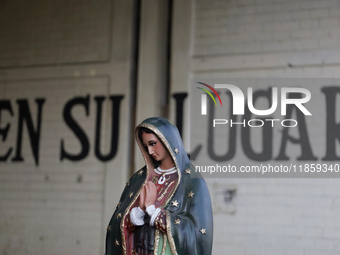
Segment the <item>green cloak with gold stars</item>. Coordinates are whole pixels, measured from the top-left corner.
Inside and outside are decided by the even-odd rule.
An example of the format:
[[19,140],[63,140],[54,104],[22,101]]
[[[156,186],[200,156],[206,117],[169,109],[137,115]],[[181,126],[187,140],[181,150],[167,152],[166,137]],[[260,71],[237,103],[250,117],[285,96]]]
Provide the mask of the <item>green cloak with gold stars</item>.
[[146,165],[131,177],[122,194],[120,200],[108,226],[106,240],[106,255],[137,254],[131,248],[131,241],[124,226],[125,218],[127,217],[132,205],[139,197],[141,190],[146,183],[148,174],[153,168],[153,163],[151,157],[145,149],[138,136],[139,130],[142,127],[149,129],[155,133],[169,152],[177,169],[178,178],[175,188],[168,198],[162,209],[166,211],[166,232],[155,230],[154,243],[154,254],[207,255],[211,254],[212,250],[213,234],[213,217],[210,197],[208,188],[203,178],[197,174],[184,149],[180,135],[176,127],[170,123],[167,119],[155,117],[147,119],[137,126],[136,131],[136,139],[145,160]]

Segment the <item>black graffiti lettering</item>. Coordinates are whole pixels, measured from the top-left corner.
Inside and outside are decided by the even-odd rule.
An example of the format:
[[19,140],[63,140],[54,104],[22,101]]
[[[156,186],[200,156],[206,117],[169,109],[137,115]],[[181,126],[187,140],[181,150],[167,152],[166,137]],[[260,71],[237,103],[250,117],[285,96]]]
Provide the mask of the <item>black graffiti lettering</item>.
[[[264,161],[272,159],[272,150],[273,130],[270,125],[263,125],[261,129],[262,129],[262,152],[256,153],[253,149],[251,143],[251,130],[254,130],[249,125],[245,125],[245,127],[241,129],[241,138],[243,150],[247,157],[253,160],[260,161]],[[269,105],[272,105],[272,97],[271,99],[272,92],[270,87],[268,90],[260,90],[253,93],[253,104],[255,104],[256,100],[261,97],[264,97],[268,99]],[[246,108],[244,117],[247,123],[250,118],[252,114],[247,106]],[[256,118],[265,121],[265,118]],[[268,119],[272,117],[267,117]]]
[[[217,128],[213,128],[212,124],[214,119],[215,107],[213,101],[214,100],[209,100],[209,110],[208,131],[208,155],[209,155],[211,159],[221,162],[222,161],[226,161],[231,159],[234,157],[236,149],[236,127],[234,124],[229,130],[229,146],[228,144],[229,149],[224,155],[220,156],[215,153],[213,148],[214,148],[215,141],[214,136],[214,132]],[[232,110],[233,100],[232,96],[230,92],[227,92],[228,97],[229,95],[230,101],[230,116],[232,116],[232,121],[235,122],[237,121],[237,117],[236,115],[232,115]]]
[[[0,125],[1,123],[1,112],[2,110],[6,110],[11,114],[9,115],[13,116],[13,113],[10,101],[8,100],[0,100]],[[6,139],[10,128],[10,124],[8,123],[4,128],[0,128],[0,136],[2,136],[2,141],[4,142]],[[0,157],[0,161],[7,161],[7,160],[10,155],[12,151],[12,148],[9,148],[6,154],[1,156]]]
[[31,149],[32,150],[36,166],[39,165],[39,153],[40,135],[41,127],[42,107],[46,99],[36,99],[35,102],[37,103],[38,107],[36,130],[34,128],[32,119],[27,99],[16,100],[18,107],[19,112],[18,123],[17,137],[16,146],[16,153],[14,158],[12,158],[12,161],[17,162],[24,161],[24,158],[22,156],[22,143],[23,129],[23,125],[25,122],[28,131]]
[[[314,162],[318,158],[314,156],[312,150],[309,140],[309,136],[305,119],[305,115],[294,105],[287,105],[287,110],[286,119],[291,119],[292,114],[294,108],[296,113],[296,119],[298,123],[298,130],[300,138],[295,138],[289,135],[288,133],[290,129],[289,127],[284,127],[282,133],[282,137],[279,155],[274,160],[289,160],[289,157],[285,153],[288,140],[289,141],[295,144],[300,144],[301,148],[301,155],[296,160],[313,160]],[[289,98],[301,98],[301,94],[297,93],[289,93]]]
[[78,161],[84,159],[88,155],[90,146],[89,144],[89,140],[86,134],[71,114],[72,108],[78,105],[83,105],[85,109],[86,116],[89,116],[89,95],[85,97],[76,97],[68,101],[65,106],[63,112],[63,116],[66,123],[76,136],[81,144],[81,150],[79,154],[72,154],[66,151],[64,147],[64,141],[62,138],[61,143],[60,160],[68,159],[71,161]]
[[110,96],[110,100],[112,101],[112,113],[111,120],[112,118],[111,130],[111,146],[110,151],[107,155],[103,155],[100,151],[101,130],[102,108],[102,104],[105,98],[104,96],[98,96],[94,98],[97,104],[96,126],[95,137],[95,154],[98,159],[102,161],[108,161],[112,159],[116,154],[118,146],[119,130],[120,103],[124,96],[120,95],[116,95],[118,96]]
[[181,136],[182,138],[183,128],[183,123],[184,105],[184,101],[188,94],[189,93],[176,93],[172,95],[176,102],[176,125],[178,129]]
[[340,87],[325,87],[320,90],[325,94],[326,100],[326,154],[322,159],[326,161],[339,160],[340,158],[340,157],[336,155],[336,141],[340,142],[340,123],[335,123],[336,117],[336,97],[340,91]]

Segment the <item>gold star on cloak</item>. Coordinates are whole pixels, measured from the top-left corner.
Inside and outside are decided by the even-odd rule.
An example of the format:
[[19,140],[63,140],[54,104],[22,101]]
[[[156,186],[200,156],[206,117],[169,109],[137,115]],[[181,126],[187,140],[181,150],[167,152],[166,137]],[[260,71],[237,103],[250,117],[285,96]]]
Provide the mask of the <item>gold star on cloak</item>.
[[192,192],[188,193],[188,197],[193,197],[194,195],[195,194],[191,191]]
[[116,240],[115,243],[116,246],[119,246],[120,244],[118,240]]
[[121,217],[122,216],[120,212],[117,216],[117,219]]
[[132,191],[129,195],[130,199],[133,195],[133,192]]
[[111,231],[111,226],[110,224],[107,228],[107,231]]
[[177,147],[175,147],[174,150],[174,151],[177,155],[179,151]]
[[125,184],[128,186],[129,186],[130,182],[129,181]]
[[187,169],[185,170],[186,174],[191,174],[191,170],[189,169]]
[[181,222],[180,219],[176,219],[178,220],[175,220],[175,224],[178,225],[180,225]]
[[205,234],[206,234],[206,229],[203,229],[203,227],[200,231],[202,235]]
[[120,201],[117,205],[117,208],[120,207],[121,203]]
[[141,170],[138,172],[138,176],[139,174],[140,176],[143,174],[143,170]]
[[177,200],[173,201],[172,202],[172,206],[178,207],[179,202],[178,204]]

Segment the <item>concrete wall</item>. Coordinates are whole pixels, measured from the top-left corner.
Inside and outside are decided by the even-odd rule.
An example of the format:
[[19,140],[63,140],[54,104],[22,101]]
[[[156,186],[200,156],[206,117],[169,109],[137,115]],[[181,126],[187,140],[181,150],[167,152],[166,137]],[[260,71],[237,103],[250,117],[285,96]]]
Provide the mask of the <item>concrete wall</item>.
[[[183,77],[181,82],[187,82],[188,86],[195,86],[194,82],[204,79],[257,78],[339,78],[340,64],[339,10],[340,6],[339,1],[295,1],[259,0],[211,1],[199,0],[181,5],[174,11],[174,19],[173,58],[175,62],[179,57],[179,52],[184,48],[190,48],[181,54],[182,64],[189,67],[181,70],[174,64],[172,78],[177,81],[177,77]],[[206,179],[214,202],[214,243],[213,254],[338,254],[340,248],[338,231],[340,224],[337,216],[339,209],[340,193],[338,179],[237,179],[224,178],[220,179]],[[315,136],[310,136],[317,141],[314,145],[314,149],[321,152],[319,161],[325,151],[324,130],[324,125],[307,126]],[[236,189],[236,195],[230,205],[224,203],[223,191]],[[320,97],[314,98],[315,107],[320,104],[324,105],[324,98]],[[320,88],[314,86],[307,88],[320,93]],[[181,26],[190,19],[191,27]],[[238,151],[238,155],[245,157],[242,151]],[[247,164],[253,163],[246,159]],[[180,46],[175,43],[181,41]]]
[[[339,78],[340,65],[339,32],[339,2],[334,0],[298,1],[283,0],[187,1],[173,0],[171,13],[168,2],[140,1],[140,21],[136,23],[136,1],[107,0],[89,1],[37,1],[30,3],[23,1],[1,1],[0,6],[0,29],[3,35],[0,39],[0,130],[1,134],[0,161],[0,253],[8,254],[103,254],[106,225],[115,207],[128,176],[144,164],[134,143],[133,130],[138,122],[149,116],[164,115],[180,127],[186,149],[190,153],[189,90],[190,82],[208,78]],[[213,201],[215,226],[213,254],[338,254],[340,222],[337,218],[340,202],[339,181],[334,179],[207,179]],[[119,119],[114,121],[119,130],[117,153],[108,162],[97,158],[95,151],[95,134],[97,119],[98,96],[104,96],[102,113],[100,154],[110,152],[111,124],[113,117],[118,116],[108,96],[123,97],[120,102]],[[62,140],[68,154],[79,154],[84,148],[75,134],[63,114],[66,105],[75,97],[83,101],[72,108],[71,115],[83,129],[89,143],[87,156],[80,160],[61,159]],[[38,133],[39,101],[42,106],[38,164],[33,150],[30,137]],[[231,205],[225,205],[220,193],[226,189],[237,189],[237,196]],[[18,131],[20,116],[27,116],[27,102],[32,120],[30,128],[26,117],[23,122],[22,137]],[[170,70],[167,66],[167,40],[171,41]],[[166,32],[169,12],[171,16],[172,29],[170,34]],[[321,138],[314,144],[321,152],[325,148]],[[138,76],[136,76],[134,61],[138,61]],[[134,46],[138,38],[138,59]],[[321,128],[315,127],[313,133],[321,133]],[[12,149],[7,159],[3,158],[10,149]],[[8,124],[10,128],[6,137],[5,130]],[[169,89],[166,84],[169,73]],[[136,24],[140,28],[137,36]]]
[[258,77],[338,77],[337,73],[339,41],[339,5],[338,1],[309,1],[227,1],[197,1],[195,11],[194,33],[192,68],[194,73],[208,72],[215,76]]
[[[131,138],[129,129],[131,105],[130,86],[132,57],[133,16],[135,7],[132,1],[104,1],[2,1],[0,9],[0,29],[2,35],[0,41],[0,99],[2,103],[0,128],[2,136],[0,151],[1,158],[0,175],[0,254],[103,254],[106,226],[118,202],[121,192],[130,173],[130,156]],[[103,97],[99,145],[100,155],[108,155],[111,147],[111,126],[116,127],[117,141],[112,143],[117,146],[114,157],[107,161],[95,155],[95,133],[98,114],[97,107],[100,99],[95,97]],[[62,158],[62,147],[67,154],[78,155],[84,151],[84,156],[79,159]],[[68,120],[74,119],[82,129],[84,136],[79,138],[79,133]],[[41,105],[40,133],[38,131],[38,98],[45,100]],[[20,115],[27,117],[23,119],[22,133],[19,128]],[[35,160],[34,153],[31,145],[32,141],[39,159]],[[68,110],[67,105],[71,102],[77,103]],[[9,156],[5,158],[6,153],[11,150]],[[4,129],[9,125],[8,134]],[[31,128],[28,120],[31,115]],[[111,102],[116,102],[114,108]]]

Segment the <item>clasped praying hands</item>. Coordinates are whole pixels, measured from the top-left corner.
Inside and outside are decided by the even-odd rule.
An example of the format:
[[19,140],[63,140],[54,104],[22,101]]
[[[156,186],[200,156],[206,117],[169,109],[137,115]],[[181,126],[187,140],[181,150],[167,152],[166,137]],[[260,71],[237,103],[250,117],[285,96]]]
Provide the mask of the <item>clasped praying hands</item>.
[[150,181],[148,181],[142,189],[140,196],[140,198],[139,207],[145,212],[147,207],[155,204],[157,197],[157,189],[154,183]]

